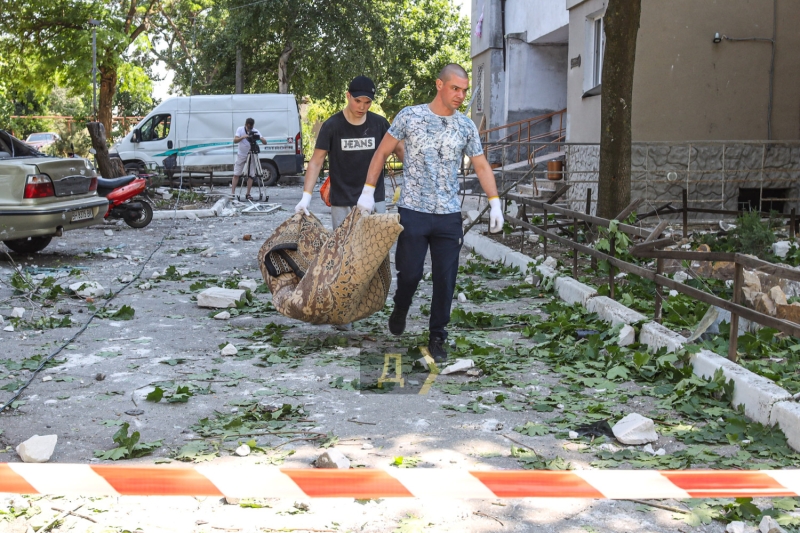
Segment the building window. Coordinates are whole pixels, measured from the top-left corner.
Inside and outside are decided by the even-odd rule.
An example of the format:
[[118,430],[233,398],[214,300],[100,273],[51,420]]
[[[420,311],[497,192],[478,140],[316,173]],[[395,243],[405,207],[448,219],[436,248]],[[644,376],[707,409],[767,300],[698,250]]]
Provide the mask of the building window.
[[592,29],[592,63],[591,67],[592,81],[591,86],[595,87],[601,84],[602,79],[602,69],[605,45],[605,35],[604,30],[603,17],[599,17],[593,20]]

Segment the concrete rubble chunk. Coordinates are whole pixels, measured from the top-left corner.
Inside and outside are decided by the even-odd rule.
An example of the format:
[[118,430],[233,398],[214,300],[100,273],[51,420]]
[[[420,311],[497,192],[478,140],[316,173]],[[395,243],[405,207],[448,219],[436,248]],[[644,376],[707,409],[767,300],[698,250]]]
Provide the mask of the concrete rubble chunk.
[[150,279],[157,279],[161,277],[161,273],[160,273],[157,271],[153,271],[150,277]]
[[26,309],[18,307],[14,307],[12,310],[11,314],[9,316],[12,318],[23,318]]
[[735,273],[735,263],[729,262],[720,261],[713,263],[712,271],[711,275],[716,279],[723,280],[732,280]]
[[773,302],[777,305],[779,304],[783,305],[787,305],[788,303],[786,296],[784,292],[781,287],[776,285],[771,288],[768,293]]
[[246,444],[243,444],[240,446],[235,449],[234,454],[240,457],[244,457],[249,455],[251,451],[250,447]]
[[21,511],[29,509],[31,507],[29,501],[19,495],[10,495],[3,499],[3,504],[8,508],[12,508],[16,511]]
[[689,279],[690,277],[687,273],[683,272],[676,272],[673,276],[673,280],[680,283],[683,283]]
[[788,241],[779,241],[772,244],[772,252],[777,256],[784,259],[787,255],[792,244]]
[[754,305],[756,295],[761,292],[761,284],[760,279],[754,271],[742,270],[743,278],[742,295],[744,296],[745,300],[750,306]]
[[482,432],[493,432],[500,431],[504,428],[504,424],[496,419],[488,419],[483,422],[480,427]]
[[69,289],[76,293],[79,296],[88,298],[89,297],[102,297],[105,293],[105,288],[97,282],[90,281],[86,282],[77,282],[69,285]]
[[443,369],[442,368],[441,374],[445,375],[459,372],[463,372],[475,366],[473,359],[456,359],[455,361]]
[[241,289],[226,289],[218,287],[211,287],[200,293],[197,298],[197,304],[199,307],[212,308],[219,308],[224,309],[236,306],[236,302],[241,301],[245,295],[245,291]]
[[199,256],[206,258],[212,257],[215,253],[216,252],[215,248],[211,247],[210,247],[200,252]]
[[350,460],[341,452],[334,448],[332,448],[321,454],[316,460],[314,465],[318,468],[341,469],[350,469]]
[[8,325],[3,328],[3,331],[9,332],[13,332],[14,330],[14,329],[13,325]]
[[17,446],[16,451],[24,463],[43,463],[49,461],[54,451],[58,438],[55,434],[42,436],[34,435]]
[[461,293],[458,293],[457,298],[460,303],[465,303],[468,301],[466,296],[463,292],[459,292]]
[[746,523],[739,521],[735,521],[728,524],[726,528],[726,533],[745,533],[746,529]]
[[636,445],[658,441],[658,435],[655,430],[653,420],[636,413],[631,413],[626,416],[617,422],[612,428],[615,437],[623,444]]
[[800,323],[800,303],[794,302],[793,304],[785,305],[776,305],[776,314],[777,318],[797,323]]
[[773,517],[769,516],[764,516],[759,525],[759,529],[760,533],[787,533],[777,522]]
[[230,343],[223,347],[221,351],[221,355],[226,356],[231,356],[236,355],[238,354],[238,350],[236,348],[233,344]]
[[253,279],[247,279],[241,280],[238,284],[238,288],[240,289],[254,291],[257,289],[258,285],[257,281]]
[[135,276],[127,274],[120,277],[119,280],[122,283],[129,283],[133,281]]
[[626,324],[622,328],[619,333],[618,346],[627,346],[635,342],[635,329],[631,326]]
[[104,235],[107,236],[113,236],[113,230],[107,229],[105,230],[104,231]]
[[42,382],[47,382],[52,381],[53,377],[48,375],[49,376],[45,376],[42,378]]
[[554,258],[550,256],[548,256],[544,261],[542,264],[547,267],[554,269],[557,267],[558,263],[557,259]]
[[217,320],[225,320],[230,319],[231,316],[229,312],[225,311],[215,314],[213,318]]
[[756,311],[773,316],[776,314],[776,307],[775,303],[769,295],[765,293],[760,293],[755,294],[753,301],[754,305],[753,306]]

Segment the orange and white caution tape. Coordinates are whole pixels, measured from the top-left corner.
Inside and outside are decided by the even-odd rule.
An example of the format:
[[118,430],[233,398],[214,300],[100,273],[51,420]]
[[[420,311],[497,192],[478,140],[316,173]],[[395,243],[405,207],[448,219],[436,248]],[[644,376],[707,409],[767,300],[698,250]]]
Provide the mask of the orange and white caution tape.
[[382,498],[398,497],[503,498],[545,497],[556,498],[629,499],[670,499],[717,497],[800,497],[800,470],[742,471],[696,470],[670,471],[628,470],[538,471],[475,471],[440,469],[358,469],[344,470],[279,468],[262,466],[205,465],[192,467],[160,466],[123,466],[113,465],[0,463],[0,492],[13,493],[93,496],[140,495],[165,495],[283,498],[313,497]]

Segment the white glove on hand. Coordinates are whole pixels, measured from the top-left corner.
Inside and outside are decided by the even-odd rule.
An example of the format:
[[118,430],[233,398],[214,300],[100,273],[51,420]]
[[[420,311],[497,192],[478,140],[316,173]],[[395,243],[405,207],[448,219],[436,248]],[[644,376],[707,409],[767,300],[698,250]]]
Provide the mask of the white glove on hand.
[[303,212],[307,215],[311,215],[308,210],[312,196],[310,193],[303,191],[302,198],[295,208],[295,213]]
[[374,208],[375,204],[374,195],[375,191],[375,187],[365,184],[361,194],[357,202],[357,208],[363,212],[366,212],[366,214],[371,214]]
[[490,212],[490,233],[496,233],[502,230],[504,223],[504,219],[501,207],[501,203],[498,197],[489,198]]

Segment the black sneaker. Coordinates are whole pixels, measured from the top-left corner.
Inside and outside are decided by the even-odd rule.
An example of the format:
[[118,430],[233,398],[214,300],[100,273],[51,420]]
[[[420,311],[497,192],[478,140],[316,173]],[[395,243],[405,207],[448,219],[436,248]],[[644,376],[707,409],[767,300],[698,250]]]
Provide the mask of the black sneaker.
[[388,321],[388,325],[389,329],[392,334],[397,336],[402,335],[405,330],[406,324],[406,318],[408,310],[403,310],[399,309],[395,306],[390,316]]
[[440,364],[446,362],[448,355],[445,349],[446,341],[440,338],[430,338],[428,345],[428,349],[432,357],[437,364]]

